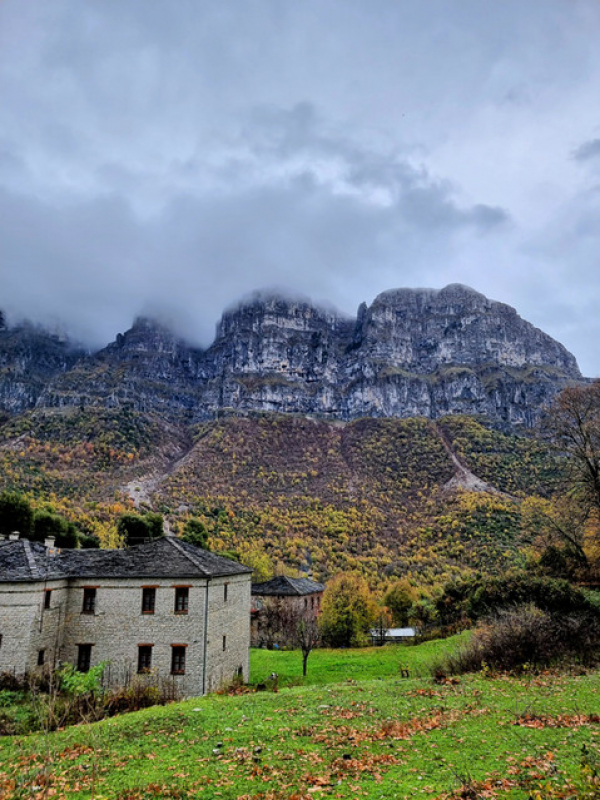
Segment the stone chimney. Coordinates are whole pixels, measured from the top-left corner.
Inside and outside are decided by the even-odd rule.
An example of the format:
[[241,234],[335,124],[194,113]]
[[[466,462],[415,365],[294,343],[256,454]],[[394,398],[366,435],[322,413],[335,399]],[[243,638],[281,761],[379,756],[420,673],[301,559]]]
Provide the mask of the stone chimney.
[[14,531],[9,534],[9,540],[14,541],[19,540],[20,538],[20,532],[16,531]]
[[44,544],[46,548],[46,555],[50,557],[54,557],[58,551],[55,547],[55,537],[49,536],[45,538]]

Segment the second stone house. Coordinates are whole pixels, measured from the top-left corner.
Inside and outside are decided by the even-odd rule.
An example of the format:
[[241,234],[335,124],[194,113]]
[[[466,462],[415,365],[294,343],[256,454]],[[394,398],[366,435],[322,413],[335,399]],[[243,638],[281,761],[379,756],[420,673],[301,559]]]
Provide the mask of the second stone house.
[[133,673],[154,671],[161,676],[170,676],[183,696],[203,695],[238,675],[249,678],[250,569],[170,536],[142,545],[123,550],[57,550],[49,543],[45,546],[25,539],[0,541],[0,670],[22,675],[42,667],[67,662],[84,671],[101,662],[109,662],[112,681],[125,683]]
[[285,576],[277,576],[268,581],[258,584],[252,584],[252,608],[251,639],[252,645],[258,647],[288,644],[286,629],[291,618],[316,619],[320,612],[321,601],[325,586],[307,578],[292,578]]

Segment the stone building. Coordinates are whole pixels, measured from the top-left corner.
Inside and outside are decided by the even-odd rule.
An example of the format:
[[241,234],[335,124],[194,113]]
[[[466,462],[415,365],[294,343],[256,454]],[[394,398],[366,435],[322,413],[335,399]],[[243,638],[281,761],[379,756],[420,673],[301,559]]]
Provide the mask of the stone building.
[[109,661],[112,680],[118,682],[137,672],[155,671],[160,676],[171,676],[182,696],[206,694],[237,674],[249,677],[250,569],[170,536],[124,550],[56,550],[50,541],[43,545],[23,539],[0,541],[0,670],[23,674],[47,665],[51,667],[67,662],[84,671],[101,662]]
[[292,578],[285,576],[277,576],[266,582],[252,585],[251,630],[251,644],[258,647],[286,644],[286,630],[292,618],[306,617],[316,619],[320,613],[321,599],[325,588],[324,584],[318,583],[306,578]]

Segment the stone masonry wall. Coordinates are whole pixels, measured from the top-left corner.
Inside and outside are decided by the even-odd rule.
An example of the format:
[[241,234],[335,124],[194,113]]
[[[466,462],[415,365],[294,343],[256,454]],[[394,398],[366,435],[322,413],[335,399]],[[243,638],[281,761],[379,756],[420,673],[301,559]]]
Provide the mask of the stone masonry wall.
[[[229,680],[241,669],[245,681],[249,676],[249,635],[250,575],[236,575],[212,579],[91,579],[67,581],[4,584],[0,589],[0,669],[22,674],[37,668],[39,651],[44,649],[44,664],[52,666],[64,661],[77,665],[79,644],[91,644],[91,666],[109,660],[108,677],[112,683],[125,682],[137,672],[139,645],[152,645],[152,668],[162,677],[171,677],[172,645],[184,645],[186,650],[185,674],[172,677],[183,696],[192,696],[216,689],[222,683]],[[156,588],[156,601],[154,614],[142,613],[143,586]],[[176,586],[189,587],[188,613],[175,613]],[[94,614],[82,612],[85,586],[97,589]],[[51,589],[49,609],[44,609],[44,593]],[[205,637],[205,608],[208,589],[208,630]]]
[[[233,678],[241,667],[245,682],[249,679],[250,609],[250,575],[242,575],[212,579],[209,591],[209,619],[207,651],[207,672],[206,691],[213,691]],[[225,597],[225,586],[227,586],[227,601]]]
[[[248,678],[249,618],[249,576],[236,576],[229,578],[228,603],[223,600],[223,579],[214,579],[208,582],[209,612],[208,647],[206,660],[207,680],[204,679],[205,606],[208,583],[205,579],[169,579],[165,580],[115,579],[79,580],[73,582],[70,589],[61,659],[76,664],[79,644],[92,644],[91,666],[109,660],[111,680],[118,682],[124,681],[137,671],[138,646],[152,645],[152,669],[165,678],[171,674],[172,645],[181,645],[186,647],[185,675],[173,677],[182,695],[193,696],[217,687],[216,678],[207,679],[214,674],[231,677],[241,664],[244,677]],[[189,588],[189,605],[187,614],[175,613],[175,591],[177,586]],[[142,590],[144,586],[156,588],[155,614],[142,613]],[[96,605],[94,615],[82,613],[84,587],[96,587]],[[230,647],[222,652],[222,635],[227,636]]]
[[[0,646],[0,672],[9,671],[20,675],[33,670],[38,666],[38,652],[44,649],[44,664],[54,665],[57,655],[56,651],[61,632],[62,613],[64,613],[67,585],[66,581],[36,582],[17,582],[3,585],[0,597],[0,632],[2,639]],[[46,590],[50,591],[50,608],[44,609],[44,598]]]

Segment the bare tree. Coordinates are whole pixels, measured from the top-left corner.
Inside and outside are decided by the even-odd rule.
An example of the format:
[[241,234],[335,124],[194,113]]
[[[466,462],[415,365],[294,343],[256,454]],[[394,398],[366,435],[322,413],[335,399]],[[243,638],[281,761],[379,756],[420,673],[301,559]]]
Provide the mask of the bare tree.
[[303,608],[296,598],[267,598],[260,610],[259,623],[259,636],[266,642],[267,646],[280,645],[300,649],[302,653],[303,667],[303,676],[307,675],[307,664],[309,656],[313,649],[320,644],[320,631],[318,621],[313,609]]
[[590,553],[600,544],[600,381],[595,381],[589,385],[567,388],[556,397],[544,417],[542,424],[544,434],[564,462],[564,472],[557,492],[551,502],[539,501],[524,515],[525,523],[548,539],[560,541],[565,549],[573,554],[580,564],[588,566]]
[[292,623],[292,627],[290,634],[297,647],[301,650],[303,663],[303,676],[307,675],[307,664],[309,656],[313,649],[320,644],[320,631],[317,618],[311,613],[307,611],[297,612],[297,617]]
[[555,399],[545,416],[543,426],[545,432],[560,453],[567,457],[567,492],[577,500],[581,508],[588,514],[600,515],[600,379],[589,385],[564,389]]

